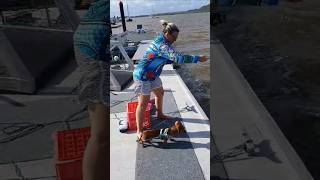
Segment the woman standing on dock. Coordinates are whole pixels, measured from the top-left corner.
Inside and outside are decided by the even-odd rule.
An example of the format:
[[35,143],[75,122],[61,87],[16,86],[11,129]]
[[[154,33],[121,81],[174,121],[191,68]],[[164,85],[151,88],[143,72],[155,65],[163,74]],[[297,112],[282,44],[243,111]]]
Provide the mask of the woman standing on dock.
[[149,47],[144,54],[143,58],[139,62],[133,73],[133,77],[135,82],[135,92],[138,96],[138,106],[136,110],[136,114],[137,134],[139,140],[143,130],[142,124],[145,117],[145,111],[150,98],[151,91],[155,96],[155,103],[157,110],[157,118],[163,120],[171,117],[165,115],[162,110],[163,102],[164,91],[162,85],[161,79],[159,77],[165,64],[171,64],[174,62],[181,64],[186,63],[195,63],[208,61],[206,56],[183,55],[175,51],[171,45],[176,41],[178,37],[179,31],[178,27],[172,23],[168,23],[167,21],[161,20],[161,23],[163,27],[162,33],[151,43]]
[[90,4],[90,7],[85,15],[82,19],[74,35],[74,47],[75,55],[81,74],[81,78],[79,84],[79,101],[87,106],[87,111],[88,109],[91,130],[91,134],[84,153],[83,162],[83,180],[104,180],[109,179],[108,173],[109,157],[109,133],[110,129],[109,125],[109,91],[110,87],[109,78],[109,69],[110,55],[107,50],[109,50],[108,46],[110,37],[109,0],[79,0],[80,6],[84,7]]

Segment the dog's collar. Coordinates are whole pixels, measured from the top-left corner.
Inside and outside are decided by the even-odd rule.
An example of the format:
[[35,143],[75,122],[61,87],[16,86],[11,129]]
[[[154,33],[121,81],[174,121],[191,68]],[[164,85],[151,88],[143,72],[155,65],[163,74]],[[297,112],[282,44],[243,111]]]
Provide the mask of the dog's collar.
[[168,140],[169,139],[168,132],[169,128],[164,128],[166,129],[160,129],[159,139],[160,138],[162,140]]

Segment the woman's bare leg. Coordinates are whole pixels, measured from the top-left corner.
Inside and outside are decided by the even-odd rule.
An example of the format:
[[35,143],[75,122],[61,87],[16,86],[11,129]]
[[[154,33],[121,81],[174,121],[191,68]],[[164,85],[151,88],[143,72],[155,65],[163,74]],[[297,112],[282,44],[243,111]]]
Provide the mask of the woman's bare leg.
[[90,104],[88,107],[90,123],[91,125],[91,135],[84,153],[83,162],[83,180],[102,180],[109,179],[108,174],[109,168],[108,170],[108,165],[110,158],[108,151],[110,141],[109,138],[110,125],[109,122],[109,107],[107,107],[102,104]]
[[169,119],[173,117],[168,116],[163,113],[163,102],[164,92],[163,87],[161,87],[156,89],[155,89],[152,91],[155,95],[155,103],[157,111],[157,118],[160,119]]
[[143,128],[143,122],[145,118],[145,113],[147,106],[148,103],[150,99],[150,95],[139,95],[138,100],[138,105],[136,111],[136,116],[137,132],[138,136],[141,132],[142,134]]

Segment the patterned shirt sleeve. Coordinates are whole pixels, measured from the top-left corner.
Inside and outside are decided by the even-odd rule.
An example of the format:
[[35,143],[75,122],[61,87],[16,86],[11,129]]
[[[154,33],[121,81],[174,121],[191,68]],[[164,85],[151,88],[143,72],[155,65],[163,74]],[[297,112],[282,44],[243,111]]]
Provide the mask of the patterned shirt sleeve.
[[187,63],[196,63],[200,60],[200,56],[192,55],[184,55],[174,50],[172,47],[165,43],[161,43],[159,51],[159,56],[160,56],[169,60],[180,64]]

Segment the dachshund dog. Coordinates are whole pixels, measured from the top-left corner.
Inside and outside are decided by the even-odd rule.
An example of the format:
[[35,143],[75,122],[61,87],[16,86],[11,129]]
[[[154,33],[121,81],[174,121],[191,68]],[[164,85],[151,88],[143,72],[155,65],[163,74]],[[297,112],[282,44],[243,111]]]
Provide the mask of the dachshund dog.
[[143,145],[144,145],[144,142],[149,142],[154,138],[159,138],[164,141],[163,142],[165,145],[169,139],[173,141],[172,137],[176,137],[178,134],[182,133],[186,133],[185,127],[183,125],[180,121],[176,121],[174,125],[171,127],[163,129],[153,130],[149,130],[143,131],[143,132],[140,137],[137,141]]

